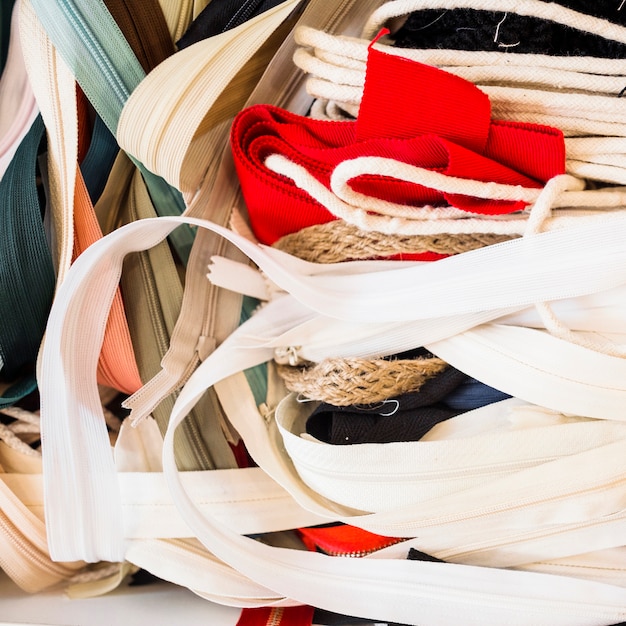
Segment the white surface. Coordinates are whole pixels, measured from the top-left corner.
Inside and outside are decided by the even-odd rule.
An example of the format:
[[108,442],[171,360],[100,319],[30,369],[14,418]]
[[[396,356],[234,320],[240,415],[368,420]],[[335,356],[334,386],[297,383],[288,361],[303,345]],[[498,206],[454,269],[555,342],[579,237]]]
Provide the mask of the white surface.
[[236,626],[241,610],[211,603],[200,598],[186,589],[167,583],[159,583],[135,587],[124,586],[105,596],[81,600],[70,600],[60,590],[32,595],[24,593],[0,571],[0,626],[30,625],[43,626],[110,626],[115,623],[124,626],[201,626]]

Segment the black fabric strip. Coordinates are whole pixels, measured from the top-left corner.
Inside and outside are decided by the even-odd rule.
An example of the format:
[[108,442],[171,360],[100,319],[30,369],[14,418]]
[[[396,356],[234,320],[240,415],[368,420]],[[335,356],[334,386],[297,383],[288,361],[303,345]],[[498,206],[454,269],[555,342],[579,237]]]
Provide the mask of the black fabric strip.
[[409,551],[407,558],[409,560],[413,560],[431,562],[445,563],[445,561],[423,552],[418,550],[412,547]]
[[[396,47],[427,49],[443,48],[465,50],[505,51],[509,53],[544,54],[562,56],[590,56],[606,58],[620,58],[626,56],[626,45],[607,40],[594,34],[536,18],[522,16],[512,13],[496,12],[471,9],[455,9],[451,10],[427,10],[411,13],[404,24],[394,35]],[[618,10],[620,3],[603,1],[590,3],[579,0],[567,0],[558,4],[622,25],[626,24],[626,8],[622,11]]]
[[177,43],[178,49],[183,49],[193,44],[236,27],[272,8],[281,4],[282,0],[232,0],[212,0],[190,25],[187,30]]
[[0,4],[0,73],[4,68],[7,58],[10,35],[11,18],[13,6],[15,0],[3,0]]
[[460,410],[450,408],[443,403],[442,399],[467,379],[467,375],[449,366],[441,373],[427,380],[418,391],[401,395],[383,402],[371,405],[355,405],[339,407],[324,403],[320,404],[307,421],[306,428],[307,432],[321,441],[337,445],[347,445],[361,443],[387,443],[397,441],[418,441],[435,425],[459,414]]

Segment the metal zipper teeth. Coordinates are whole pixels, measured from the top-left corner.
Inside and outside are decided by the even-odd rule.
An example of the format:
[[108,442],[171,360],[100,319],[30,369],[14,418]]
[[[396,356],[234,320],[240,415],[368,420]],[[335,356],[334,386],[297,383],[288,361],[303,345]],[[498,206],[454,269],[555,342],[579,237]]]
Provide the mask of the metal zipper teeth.
[[271,611],[266,622],[266,626],[279,626],[282,620],[284,612],[284,607],[274,607]]
[[376,548],[364,550],[345,552],[347,551],[339,551],[322,549],[324,553],[330,556],[336,557],[359,558],[364,557],[401,542],[406,541],[406,538],[396,538]]

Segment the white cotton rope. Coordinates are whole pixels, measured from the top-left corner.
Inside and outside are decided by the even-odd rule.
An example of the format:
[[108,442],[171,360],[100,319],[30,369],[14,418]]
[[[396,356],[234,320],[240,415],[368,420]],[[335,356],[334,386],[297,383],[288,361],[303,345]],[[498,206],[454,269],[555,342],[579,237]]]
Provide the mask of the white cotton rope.
[[[362,195],[350,189],[347,183],[352,178],[366,174],[389,176],[399,180],[422,185],[441,191],[491,199],[537,201],[543,190],[451,177],[422,168],[381,157],[361,157],[343,162],[336,167],[331,178],[330,191],[303,167],[278,154],[273,154],[266,158],[265,165],[271,170],[287,177],[336,216],[364,230],[375,231],[387,234],[422,235],[486,232],[504,235],[525,234],[527,227],[527,221],[533,205],[525,211],[504,215],[479,216],[447,207],[439,209],[398,205]],[[595,222],[602,213],[626,213],[626,188],[614,191],[598,190],[582,191],[584,181],[568,175],[563,175],[568,190],[564,191],[560,189],[551,206],[560,210],[543,221],[545,231],[561,228],[586,220]],[[443,217],[437,218],[439,210]]]
[[[507,234],[515,233],[530,236],[546,230],[563,227],[574,220],[587,219],[595,220],[602,217],[598,209],[588,210],[588,206],[602,208],[602,202],[607,202],[610,207],[626,205],[625,190],[607,191],[584,191],[584,181],[567,174],[554,177],[541,189],[532,189],[516,186],[456,178],[383,157],[361,157],[339,163],[331,176],[330,191],[303,167],[278,154],[272,154],[264,162],[270,170],[288,177],[297,185],[338,217],[364,230],[392,233],[419,234],[482,232],[486,231]],[[407,207],[365,196],[351,189],[348,183],[351,179],[364,174],[375,174],[424,185],[438,190],[489,199],[522,200],[531,203],[529,210],[510,215],[483,217],[464,217],[458,214],[469,215],[449,207],[442,209],[442,219],[434,217],[439,209]],[[557,337],[604,354],[621,357],[626,356],[626,348],[596,334],[574,333],[558,319],[548,303],[540,302],[535,305],[542,321],[549,332]],[[563,205],[569,208],[579,206],[587,208],[576,216],[575,210],[553,215],[553,208]],[[626,208],[616,210],[626,214]]]
[[4,442],[7,446],[25,455],[33,457],[41,457],[41,452],[33,448],[20,438],[17,434],[34,434],[39,435],[40,431],[40,420],[39,415],[18,407],[5,407],[0,409],[0,413],[16,420],[9,424],[0,423],[0,441]]
[[[401,49],[379,43],[373,44],[377,50],[432,65],[473,82],[490,97],[493,118],[548,125],[559,128],[565,136],[567,174],[622,185],[626,184],[626,100],[618,97],[626,86],[626,60],[588,57],[567,57],[482,51]],[[342,119],[357,116],[362,97],[369,40],[332,35],[306,27],[299,27],[295,39],[301,47],[294,53],[294,62],[308,74],[307,91],[318,101],[311,112],[316,119]],[[512,12],[548,19],[620,42],[626,42],[626,28],[555,5],[529,0],[525,3],[506,2]],[[402,2],[389,2],[374,13],[364,32],[368,37],[389,18],[407,9],[464,7],[506,12],[503,4],[494,1],[480,3],[457,2],[444,7],[442,2]]]
[[[554,126],[562,131],[565,138],[567,183],[559,182],[548,203],[549,209],[539,220],[536,204],[541,191],[453,178],[387,159],[356,159],[339,164],[332,175],[330,191],[318,183],[302,168],[274,154],[265,161],[268,168],[285,175],[335,215],[360,228],[387,234],[420,235],[482,233],[517,236],[536,231],[537,224],[546,231],[597,219],[626,210],[626,166],[626,99],[619,98],[626,87],[626,60],[482,51],[404,49],[380,43],[383,39],[372,45],[382,52],[429,64],[473,82],[490,97],[493,118]],[[452,0],[396,0],[380,6],[370,17],[360,38],[333,35],[301,25],[294,34],[298,46],[293,61],[308,74],[307,91],[316,99],[310,113],[316,119],[342,120],[357,116],[363,92],[370,41],[389,20],[417,10],[463,8],[515,13],[551,21],[617,42],[626,43],[626,27],[554,4],[530,0],[521,3],[515,0]],[[356,192],[349,184],[352,179],[363,174],[382,175],[450,193],[503,200],[515,199],[530,203],[525,211],[506,215],[456,214],[449,208],[411,207],[390,203]],[[556,335],[564,337],[567,333],[545,307],[539,306],[543,321]],[[614,187],[594,190],[596,180]],[[529,222],[529,216],[535,214],[536,224]]]

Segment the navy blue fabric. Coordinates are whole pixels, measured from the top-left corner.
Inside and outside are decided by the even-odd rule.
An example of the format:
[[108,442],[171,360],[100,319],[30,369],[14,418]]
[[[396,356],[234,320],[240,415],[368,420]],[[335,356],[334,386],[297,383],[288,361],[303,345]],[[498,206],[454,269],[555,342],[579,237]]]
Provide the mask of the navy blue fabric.
[[467,411],[479,408],[483,406],[504,400],[512,396],[493,388],[473,378],[469,378],[463,382],[442,400],[449,408],[461,411]]
[[119,147],[115,138],[101,118],[96,115],[91,140],[86,156],[80,166],[81,172],[92,203],[95,205],[103,191],[114,162],[119,152]]

